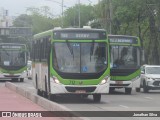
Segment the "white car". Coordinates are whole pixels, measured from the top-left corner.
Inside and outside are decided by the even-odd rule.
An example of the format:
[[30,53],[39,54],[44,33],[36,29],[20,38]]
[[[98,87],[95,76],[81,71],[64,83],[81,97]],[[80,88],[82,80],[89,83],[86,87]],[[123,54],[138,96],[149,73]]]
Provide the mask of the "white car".
[[141,77],[140,88],[143,88],[143,92],[149,92],[149,90],[160,90],[160,64],[159,66],[157,65],[143,65],[141,69]]

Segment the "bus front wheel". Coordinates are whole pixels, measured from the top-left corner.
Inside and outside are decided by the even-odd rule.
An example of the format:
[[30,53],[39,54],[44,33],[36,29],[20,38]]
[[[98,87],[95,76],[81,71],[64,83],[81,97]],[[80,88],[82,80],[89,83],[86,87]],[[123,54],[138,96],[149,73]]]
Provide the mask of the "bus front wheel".
[[136,92],[140,92],[140,88],[136,88]]
[[37,90],[37,95],[42,96],[42,91],[38,89]]
[[20,82],[24,82],[24,78],[20,78]]
[[94,102],[100,102],[101,98],[101,94],[93,94],[93,98]]
[[56,95],[50,94],[48,94],[48,99],[52,101],[54,101],[56,99]]
[[113,93],[114,90],[115,92],[115,88],[114,87],[110,87],[109,89],[109,93]]
[[125,88],[125,94],[131,94],[132,88]]

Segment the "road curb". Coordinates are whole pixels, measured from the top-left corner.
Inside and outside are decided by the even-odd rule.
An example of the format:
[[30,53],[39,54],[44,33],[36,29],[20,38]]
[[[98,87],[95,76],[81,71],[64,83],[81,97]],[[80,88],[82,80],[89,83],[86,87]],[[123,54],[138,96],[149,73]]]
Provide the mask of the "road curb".
[[[9,88],[10,90],[14,91],[19,94],[25,97],[35,103],[47,110],[50,111],[68,111],[66,112],[70,111],[70,113],[76,115],[73,113],[75,112],[67,108],[66,107],[56,103],[52,101],[46,99],[33,93],[32,93],[26,89],[24,88],[20,88],[22,87],[17,86],[14,84],[10,82],[6,82],[5,85],[5,87]],[[88,118],[82,117],[61,117],[65,120],[88,120]]]

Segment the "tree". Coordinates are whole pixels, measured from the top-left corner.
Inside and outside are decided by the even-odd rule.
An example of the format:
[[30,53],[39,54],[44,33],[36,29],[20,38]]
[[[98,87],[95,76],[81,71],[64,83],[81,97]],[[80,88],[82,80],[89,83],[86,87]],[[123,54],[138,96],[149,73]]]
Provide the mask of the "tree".
[[34,34],[45,31],[51,29],[55,28],[54,27],[53,20],[49,15],[50,15],[49,10],[49,8],[45,6],[44,7],[38,8],[33,8],[35,7],[29,8],[26,10],[31,14],[29,15],[21,15],[17,18],[15,20],[13,24],[16,27],[32,27],[33,33]]
[[33,23],[32,24],[32,20],[31,16],[24,14],[23,14],[19,16],[14,20],[13,25],[13,26],[20,27],[31,27]]
[[[101,0],[98,5],[96,5],[96,12],[99,22],[100,23],[102,28],[108,29],[110,27],[108,23],[111,21],[112,25],[112,34],[118,34],[127,35],[138,36],[140,39],[143,47],[145,51],[146,61],[146,63],[154,64],[158,64],[160,63],[159,54],[160,56],[159,38],[160,40],[158,29],[158,25],[160,25],[159,19],[160,17],[158,17],[160,13],[160,1],[158,0]],[[108,5],[112,2],[112,6]],[[112,20],[111,18],[110,16],[112,16]]]
[[[64,27],[68,27],[73,26],[71,27],[75,26],[79,26],[79,16],[78,12],[79,12],[77,8],[80,6],[78,4],[72,7],[67,9],[64,13],[64,19],[63,17],[64,23]],[[81,3],[80,8],[80,12],[81,22],[80,20],[81,24],[81,27],[85,25],[87,25],[88,21],[93,20],[94,17],[93,16],[94,12],[93,14],[93,6],[89,5],[82,5]]]

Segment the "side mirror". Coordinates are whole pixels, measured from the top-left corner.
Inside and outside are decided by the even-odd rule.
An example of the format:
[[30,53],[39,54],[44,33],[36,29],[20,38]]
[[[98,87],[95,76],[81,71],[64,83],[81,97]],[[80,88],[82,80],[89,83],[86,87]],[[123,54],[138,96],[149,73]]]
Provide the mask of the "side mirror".
[[144,74],[144,71],[141,71],[141,74]]

